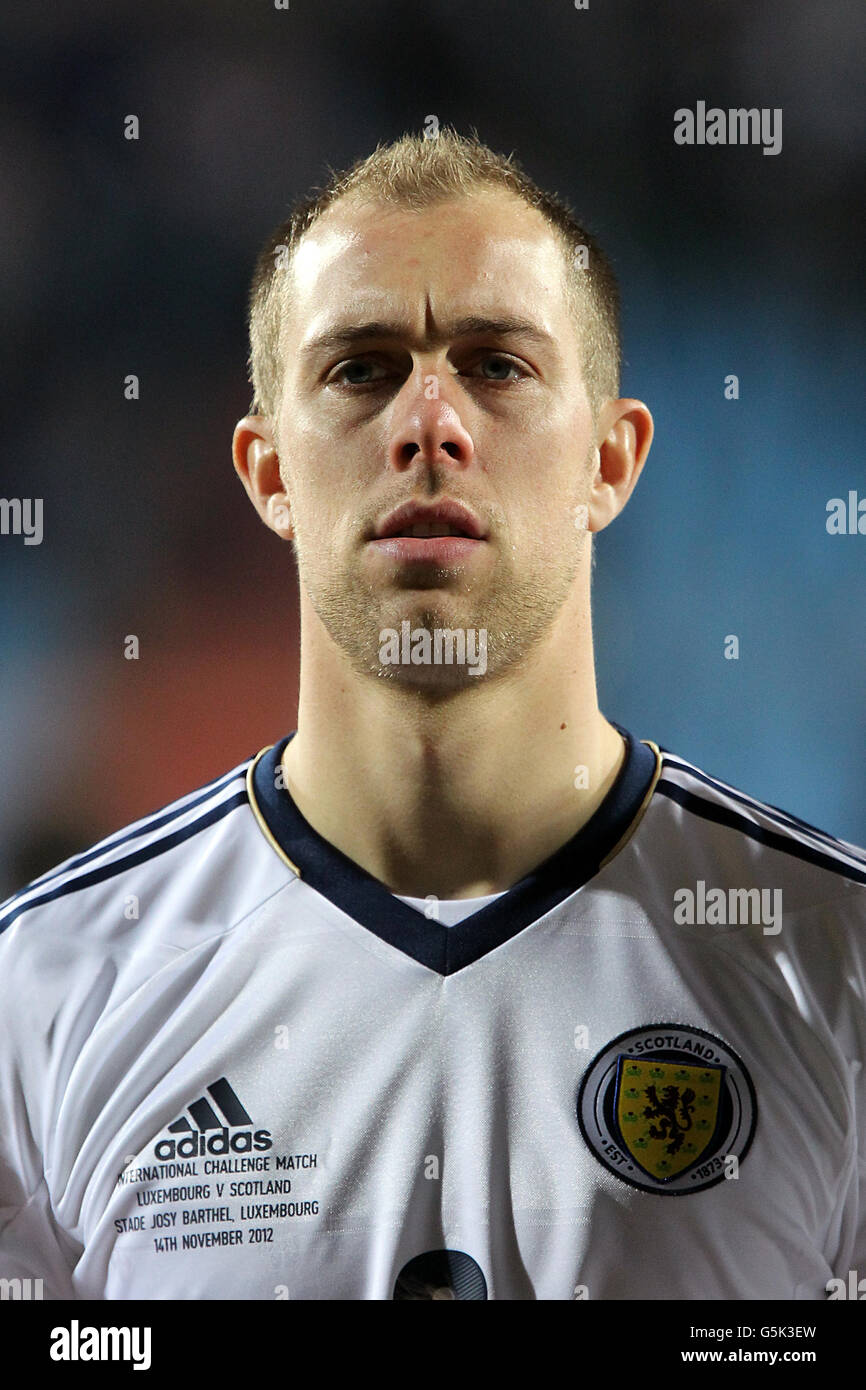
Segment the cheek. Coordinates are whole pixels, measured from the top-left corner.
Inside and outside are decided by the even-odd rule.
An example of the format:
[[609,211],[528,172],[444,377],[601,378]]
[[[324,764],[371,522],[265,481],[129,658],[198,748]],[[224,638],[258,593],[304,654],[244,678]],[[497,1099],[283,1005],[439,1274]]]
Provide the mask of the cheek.
[[335,485],[331,472],[336,470],[334,443],[322,437],[295,419],[291,429],[281,429],[279,447],[281,478],[294,510],[300,515],[301,524],[308,531],[316,527],[316,519],[334,503]]
[[297,538],[310,571],[333,577],[346,566],[357,545],[364,518],[369,514],[369,502],[364,512],[364,490],[356,479],[351,481],[349,464],[336,459],[332,448],[325,459],[307,456],[298,459],[299,466],[290,468],[287,488]]
[[581,421],[575,421],[573,431],[559,425],[553,428],[548,422],[517,440],[512,439],[508,447],[509,467],[507,484],[503,484],[501,491],[503,504],[515,517],[514,535],[529,538],[533,545],[541,538],[563,537],[574,525],[576,507],[587,499],[588,485],[586,459],[592,444]]
[[537,509],[521,528],[526,545],[541,556],[552,559],[571,544],[574,534],[574,506],[566,496],[552,496],[546,499],[546,505]]

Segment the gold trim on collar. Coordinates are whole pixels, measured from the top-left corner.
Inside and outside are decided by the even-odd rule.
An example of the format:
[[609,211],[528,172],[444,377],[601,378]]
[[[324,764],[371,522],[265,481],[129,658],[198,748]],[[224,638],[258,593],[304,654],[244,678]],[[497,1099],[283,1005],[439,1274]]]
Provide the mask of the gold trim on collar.
[[251,762],[245,778],[248,797],[252,811],[267,841],[285,863],[296,875],[301,880],[301,872],[294,862],[289,858],[274,837],[263,816],[255,795],[253,783],[253,777],[256,766],[263,755],[271,750],[276,745],[268,745],[257,753]]
[[662,771],[662,754],[657,744],[651,740],[639,740],[653,751],[656,761],[655,772],[643,800],[627,830],[615,846],[599,865],[599,870],[605,867],[625,846],[636,830],[648,806]]

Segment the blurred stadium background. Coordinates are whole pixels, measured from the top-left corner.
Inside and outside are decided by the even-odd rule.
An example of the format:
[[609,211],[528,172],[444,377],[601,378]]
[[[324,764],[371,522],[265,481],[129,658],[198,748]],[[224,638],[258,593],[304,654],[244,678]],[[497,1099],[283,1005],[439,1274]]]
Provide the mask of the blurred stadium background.
[[[602,710],[756,796],[864,846],[866,838],[866,536],[828,536],[826,502],[866,485],[859,421],[865,372],[863,257],[866,17],[855,0],[792,5],[788,0],[594,0],[580,12],[570,0],[461,0],[268,3],[83,3],[7,8],[0,20],[0,291],[5,422],[1,496],[44,498],[44,543],[0,535],[0,898],[78,849],[219,774],[296,726],[297,585],[289,551],[257,520],[230,465],[232,426],[247,409],[245,302],[258,245],[295,199],[337,169],[433,115],[516,156],[540,185],[560,191],[604,241],[620,274],[625,306],[625,393],[645,399],[655,414],[657,440],[626,512],[598,539],[593,615]],[[783,109],[783,152],[767,157],[756,147],[677,147],[673,111],[696,104]],[[141,400],[123,400],[126,373],[140,375]],[[141,139],[122,138],[126,114],[140,116]],[[123,638],[136,633],[141,660],[123,660]],[[726,634],[740,636],[740,660],[723,659]],[[724,399],[727,374],[739,375],[740,400]]]

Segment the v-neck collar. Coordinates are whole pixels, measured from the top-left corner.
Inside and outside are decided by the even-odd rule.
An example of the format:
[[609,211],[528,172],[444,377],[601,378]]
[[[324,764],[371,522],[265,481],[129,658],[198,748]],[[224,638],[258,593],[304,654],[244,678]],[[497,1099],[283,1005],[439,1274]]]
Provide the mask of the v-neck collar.
[[626,756],[612,787],[587,823],[557,851],[495,901],[452,926],[420,918],[417,910],[400,901],[386,886],[326,840],[305,820],[279,776],[281,757],[294,732],[257,754],[246,777],[250,804],[269,842],[300,878],[365,929],[419,963],[443,975],[452,974],[493,951],[582,887],[619,851],[636,828],[655,787],[661,767],[661,752],[652,741],[638,742],[627,729],[610,720],[627,742]]

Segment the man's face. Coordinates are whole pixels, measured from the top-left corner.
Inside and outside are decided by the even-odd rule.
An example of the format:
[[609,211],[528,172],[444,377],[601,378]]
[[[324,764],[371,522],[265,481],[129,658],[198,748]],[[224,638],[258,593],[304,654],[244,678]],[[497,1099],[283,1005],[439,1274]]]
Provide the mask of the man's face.
[[[285,376],[275,440],[292,517],[301,583],[322,625],[358,671],[434,690],[470,684],[467,666],[393,664],[382,656],[383,632],[401,627],[486,632],[486,679],[520,661],[547,632],[573,590],[587,539],[574,514],[589,492],[587,464],[596,443],[575,323],[566,305],[563,251],[541,216],[510,194],[488,191],[415,212],[343,200],[326,213],[300,243],[294,258],[284,332]],[[375,539],[391,511],[410,501],[431,508],[447,499],[465,505],[480,524],[483,539],[447,542]]]

